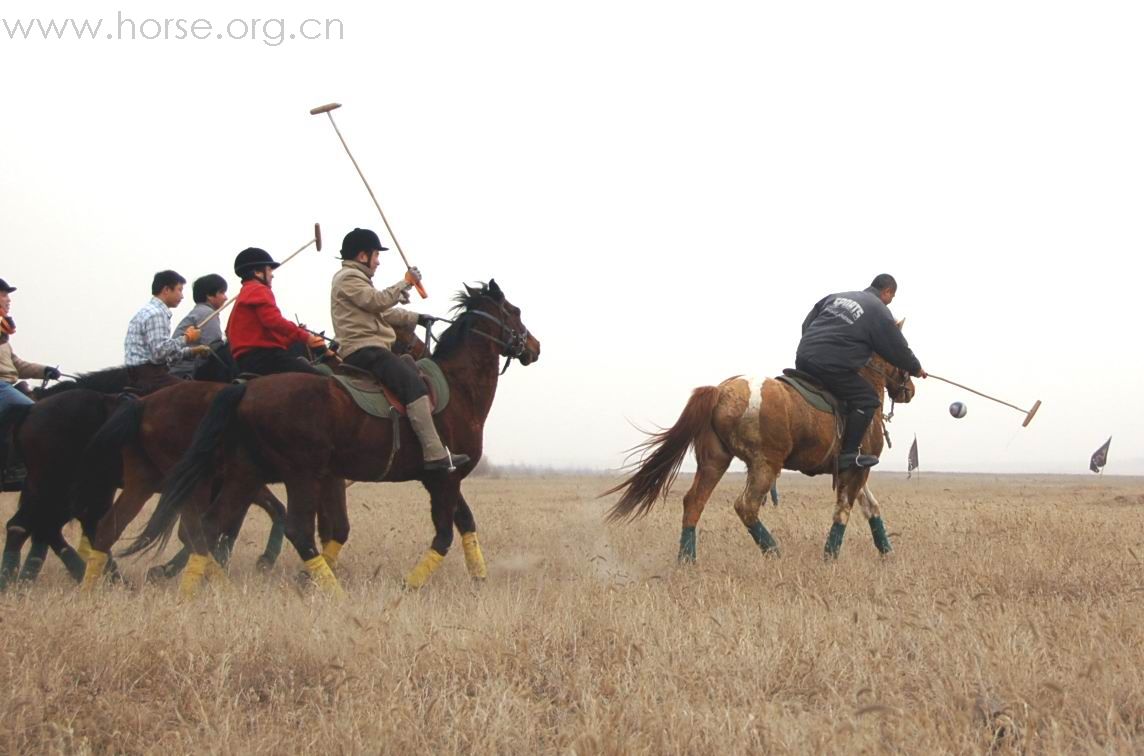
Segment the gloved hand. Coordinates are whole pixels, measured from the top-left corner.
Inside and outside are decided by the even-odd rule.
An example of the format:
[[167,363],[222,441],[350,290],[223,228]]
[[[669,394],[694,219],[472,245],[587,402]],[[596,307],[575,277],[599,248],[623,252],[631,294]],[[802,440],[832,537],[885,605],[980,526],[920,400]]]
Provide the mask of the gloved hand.
[[419,314],[417,320],[417,326],[430,327],[439,319],[437,317],[427,314]]
[[400,292],[399,304],[409,304],[411,300],[409,292],[411,288],[411,285],[406,284],[404,289]]
[[326,347],[326,341],[324,337],[314,334],[316,335],[311,335],[307,342],[308,347],[313,350],[317,350],[319,349],[324,350]]
[[43,378],[47,380],[57,380],[61,377],[61,373],[57,367],[45,367],[43,374]]
[[184,334],[185,344],[196,344],[201,338],[201,330],[192,325],[187,328]]
[[211,354],[212,350],[210,346],[199,344],[201,345],[196,345],[190,348],[190,352],[193,356],[198,357],[207,356]]
[[414,266],[410,266],[407,270],[404,278],[405,282],[411,286],[415,285],[422,280],[422,276],[418,268]]

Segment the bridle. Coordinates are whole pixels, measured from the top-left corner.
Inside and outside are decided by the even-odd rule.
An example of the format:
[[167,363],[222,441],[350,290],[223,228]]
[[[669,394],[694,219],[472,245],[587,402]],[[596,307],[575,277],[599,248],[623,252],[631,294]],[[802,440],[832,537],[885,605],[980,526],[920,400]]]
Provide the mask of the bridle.
[[[451,324],[457,323],[464,316],[474,316],[486,319],[500,327],[500,336],[495,336],[474,326],[472,332],[489,340],[501,347],[501,355],[507,359],[499,375],[504,375],[513,359],[519,359],[527,350],[528,330],[519,331],[509,326],[507,321],[511,316],[502,300],[499,304],[502,319],[481,310],[472,309],[468,310],[455,320],[443,318],[434,319]],[[430,327],[426,325],[426,347],[431,350],[432,342],[435,338]]]

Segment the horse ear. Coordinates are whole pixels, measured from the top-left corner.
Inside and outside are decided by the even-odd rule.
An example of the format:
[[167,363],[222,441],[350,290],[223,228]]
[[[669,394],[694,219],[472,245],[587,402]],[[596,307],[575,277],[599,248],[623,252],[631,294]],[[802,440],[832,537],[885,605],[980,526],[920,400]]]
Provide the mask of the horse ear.
[[466,284],[463,285],[467,293],[470,297],[474,297],[480,294],[481,290],[473,288]]
[[489,283],[488,288],[489,293],[495,296],[499,297],[503,296],[503,293],[494,279],[490,279]]
[[897,321],[896,324],[900,331],[901,330],[902,330],[906,321],[906,320],[903,316],[903,318]]

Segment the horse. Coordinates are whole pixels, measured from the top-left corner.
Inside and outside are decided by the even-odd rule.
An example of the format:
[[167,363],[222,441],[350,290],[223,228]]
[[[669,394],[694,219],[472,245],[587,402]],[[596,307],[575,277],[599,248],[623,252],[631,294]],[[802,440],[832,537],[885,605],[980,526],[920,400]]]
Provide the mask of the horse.
[[[610,521],[629,520],[646,515],[657,500],[666,497],[689,448],[693,448],[698,468],[683,501],[683,517],[678,562],[696,562],[696,528],[705,504],[734,457],[747,464],[747,484],[734,503],[736,513],[763,553],[778,555],[779,546],[759,518],[759,508],[784,468],[812,476],[831,473],[836,494],[833,522],[824,551],[826,559],[837,559],[853,504],[859,500],[870,525],[876,548],[884,555],[892,551],[878,503],[868,489],[869,468],[836,469],[840,440],[834,415],[815,409],[785,381],[735,376],[715,386],[697,387],[673,427],[651,435],[631,451],[641,455],[630,476],[600,496],[623,493],[607,515]],[[874,354],[860,372],[884,402],[887,391],[894,402],[910,402],[915,390],[909,375]],[[874,456],[881,453],[884,439],[883,414],[880,406],[861,446]]]
[[[72,578],[79,581],[84,575],[87,538],[82,538],[79,553],[68,544],[61,529],[75,517],[85,513],[73,511],[71,502],[81,456],[88,443],[117,407],[129,400],[122,392],[130,390],[126,367],[113,368],[82,374],[74,380],[35,389],[36,404],[14,408],[12,427],[13,440],[25,462],[27,470],[16,512],[7,524],[4,551],[0,561],[0,590],[5,589],[20,571],[18,580],[30,582],[37,579],[49,547],[61,559]],[[280,552],[285,509],[281,502],[267,491],[258,496],[255,503],[267,512],[276,525],[259,564],[269,567]],[[176,573],[187,556],[181,556],[162,567],[164,574]],[[33,542],[23,569],[19,570],[22,547],[30,537]],[[119,481],[111,479],[112,492]],[[97,517],[100,510],[93,510],[89,516]]]
[[[167,481],[160,502],[141,534],[122,555],[139,553],[163,544],[179,520],[181,534],[192,543],[199,569],[185,571],[179,592],[186,598],[196,593],[204,571],[210,574],[208,549],[218,524],[227,520],[229,511],[254,489],[269,482],[284,481],[287,491],[287,535],[320,590],[340,596],[341,588],[326,556],[338,553],[348,532],[348,516],[341,531],[319,551],[314,542],[314,514],[323,509],[345,511],[345,480],[400,482],[417,480],[429,491],[435,533],[429,549],[403,581],[408,589],[420,589],[439,566],[452,545],[454,525],[461,534],[467,568],[472,578],[483,581],[488,574],[477,536],[475,518],[459,487],[482,456],[484,426],[492,405],[499,377],[499,357],[506,357],[504,369],[516,358],[526,367],[539,359],[540,343],[522,323],[520,309],[510,302],[493,279],[478,288],[467,287],[455,297],[457,315],[442,335],[432,357],[449,383],[451,400],[435,419],[443,443],[470,456],[468,463],[451,471],[424,471],[420,447],[407,420],[395,423],[365,414],[337,381],[308,375],[281,375],[221,390],[195,434],[195,440]],[[152,444],[161,444],[164,431],[175,423],[157,417],[147,434]],[[213,496],[207,471],[222,460],[221,489]],[[136,462],[124,456],[126,478]]]

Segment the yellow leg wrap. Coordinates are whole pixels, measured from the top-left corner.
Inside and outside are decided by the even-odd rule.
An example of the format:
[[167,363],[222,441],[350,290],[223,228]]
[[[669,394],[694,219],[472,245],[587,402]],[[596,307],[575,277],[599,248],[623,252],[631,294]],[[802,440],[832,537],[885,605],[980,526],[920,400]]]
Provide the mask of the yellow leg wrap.
[[180,599],[187,600],[194,598],[199,590],[212,557],[204,555],[192,554],[189,559],[181,578],[179,588]]
[[103,576],[109,557],[108,553],[91,550],[89,544],[89,553],[86,560],[86,565],[84,577],[81,588],[85,592],[93,591]]
[[340,598],[345,596],[344,592],[326,560],[322,554],[305,562],[305,567],[311,577],[321,590],[328,595]]
[[427,582],[432,573],[437,570],[445,557],[434,550],[429,549],[418,564],[405,578],[405,584],[407,588],[414,589],[419,589]]
[[91,544],[86,535],[82,535],[77,548],[77,553],[83,561],[87,562],[90,554],[92,553],[92,549]]
[[471,532],[463,535],[462,540],[463,549],[467,568],[470,575],[473,579],[483,580],[487,578],[487,567],[478,540],[476,532]]
[[224,567],[212,556],[210,556],[205,566],[204,573],[205,578],[213,584],[222,587],[227,587],[231,586],[229,576]]
[[331,570],[336,570],[338,558],[344,545],[334,540],[324,542],[323,546],[322,555]]

